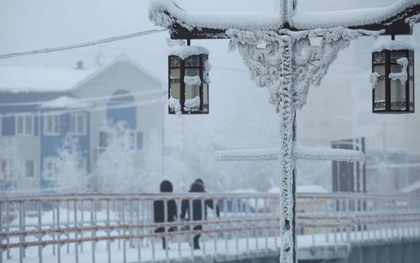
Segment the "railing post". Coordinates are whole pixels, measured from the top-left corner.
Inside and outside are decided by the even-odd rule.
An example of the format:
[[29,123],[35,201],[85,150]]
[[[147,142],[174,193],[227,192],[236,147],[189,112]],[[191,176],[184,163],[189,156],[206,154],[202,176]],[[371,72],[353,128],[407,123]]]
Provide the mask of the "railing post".
[[[40,200],[37,202],[38,214],[38,230],[41,231],[42,229],[42,203]],[[39,263],[41,263],[43,262],[42,253],[42,246],[38,246],[38,253]],[[41,242],[42,240],[42,234],[40,233],[38,237],[38,241]]]

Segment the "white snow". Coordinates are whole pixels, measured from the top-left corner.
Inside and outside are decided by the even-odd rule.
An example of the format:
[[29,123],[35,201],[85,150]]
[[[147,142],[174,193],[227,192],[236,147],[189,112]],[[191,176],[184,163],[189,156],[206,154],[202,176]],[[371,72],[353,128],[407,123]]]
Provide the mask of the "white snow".
[[168,107],[173,110],[174,110],[177,115],[180,116],[181,114],[181,106],[179,100],[174,98],[171,96],[168,100]]
[[[172,0],[154,0],[150,3],[149,10],[149,19],[156,25],[163,27],[170,27],[174,23],[178,23],[190,30],[195,27],[199,29],[206,28],[221,29],[223,30],[233,28],[244,30],[275,30],[281,28],[284,22],[288,22],[294,27],[301,29],[305,29],[328,28],[342,26],[348,27],[368,25],[381,22],[395,15],[414,5],[419,4],[417,0],[401,0],[394,4],[383,8],[370,8],[340,11],[318,12],[306,12],[292,11],[290,5],[281,7],[282,11],[284,8],[288,11],[279,15],[275,14],[241,13],[236,13],[232,12],[226,13],[190,13],[183,10]],[[286,5],[291,3],[288,0]]]
[[372,85],[372,88],[376,88],[374,87],[378,84],[378,80],[381,75],[376,72],[372,72],[374,73],[371,73],[369,77],[369,81]]
[[176,45],[175,45],[171,46],[168,50],[168,56],[177,56],[181,58],[183,60],[191,56],[205,54],[205,55],[209,55],[209,50],[203,47],[197,46]]
[[406,82],[408,79],[407,69],[408,65],[408,59],[405,57],[403,57],[399,59],[398,58],[397,63],[403,67],[402,71],[397,73],[391,73],[389,74],[389,78],[392,80],[400,80],[401,84],[405,86]]
[[94,104],[81,99],[64,95],[66,96],[61,96],[57,98],[47,101],[40,103],[40,108],[46,109],[47,108],[57,108],[66,109],[85,108],[89,108],[94,106]]
[[186,99],[185,102],[184,107],[185,105],[184,110],[189,112],[199,108],[200,106],[200,98],[201,97],[197,96],[191,99]]
[[414,51],[415,47],[410,44],[399,41],[391,40],[383,40],[376,42],[372,47],[372,52],[381,52],[384,50],[396,51],[403,50],[409,50]]
[[[319,160],[348,161],[346,162],[359,162],[363,163],[365,159],[364,153],[360,151],[350,150],[337,149],[325,148],[315,148],[307,147],[295,144],[294,149],[294,156],[296,159]],[[280,155],[280,148],[270,148],[268,149],[262,149],[240,150],[220,151],[216,151],[213,156],[214,162],[231,161],[253,161],[274,160],[278,160]]]
[[61,92],[70,90],[71,88],[97,70],[94,69],[86,70],[80,70],[65,68],[51,68],[47,67],[43,68],[36,68],[0,67],[0,92]]
[[190,85],[192,86],[197,85],[201,85],[201,80],[199,76],[185,76],[184,78],[184,82],[186,85]]

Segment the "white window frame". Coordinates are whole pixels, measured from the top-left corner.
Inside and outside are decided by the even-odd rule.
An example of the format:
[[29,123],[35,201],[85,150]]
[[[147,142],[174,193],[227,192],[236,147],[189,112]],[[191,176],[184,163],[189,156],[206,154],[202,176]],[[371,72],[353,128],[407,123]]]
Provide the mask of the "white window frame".
[[[44,163],[43,175],[44,179],[49,180],[56,180],[58,176],[57,176],[56,172],[57,166],[56,162],[58,161],[58,157],[52,156],[48,157],[45,157],[43,161]],[[48,163],[51,162],[51,169],[48,169]]]
[[[86,135],[87,127],[87,118],[86,113],[72,113],[70,116],[70,128],[69,130],[71,134],[76,135]],[[83,117],[83,128],[82,126],[83,131],[81,132],[79,132],[79,125],[78,118],[81,118],[79,117]],[[74,117],[74,126],[72,126],[73,120]]]
[[[18,136],[33,136],[35,128],[34,127],[34,118],[33,114],[17,114],[15,120],[15,134]],[[29,117],[31,121],[31,126],[32,128],[30,134],[27,130],[26,123],[26,118],[28,118]],[[23,123],[22,124],[23,126],[23,131],[21,132],[19,132],[19,119],[23,118],[22,119]]]
[[[44,114],[43,119],[44,123],[44,135],[51,136],[56,136],[60,134],[61,116],[60,114]],[[58,130],[56,131],[54,130],[55,124],[55,117],[58,117],[58,125],[57,123]],[[49,122],[50,119],[51,121],[51,131],[48,130]]]
[[[35,179],[36,175],[36,162],[33,160],[25,160],[25,178],[30,179]],[[28,162],[32,162],[33,164],[33,174],[32,176],[28,176],[27,163]]]

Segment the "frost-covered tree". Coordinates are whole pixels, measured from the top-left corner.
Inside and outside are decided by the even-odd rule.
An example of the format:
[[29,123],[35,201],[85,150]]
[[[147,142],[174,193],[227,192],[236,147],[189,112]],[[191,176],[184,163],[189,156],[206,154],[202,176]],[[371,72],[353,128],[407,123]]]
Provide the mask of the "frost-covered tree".
[[86,167],[82,160],[83,160],[83,154],[79,146],[78,139],[71,136],[72,135],[67,135],[63,142],[62,148],[57,149],[57,157],[54,163],[55,167],[54,168],[56,172],[56,186],[60,192],[82,192],[87,190],[88,176],[87,178]]
[[11,185],[5,185],[5,190],[13,190],[18,189],[18,183],[22,181],[25,176],[25,162],[19,150],[18,143],[14,137],[10,139],[1,141],[0,144],[0,159],[1,163],[0,170],[0,178],[11,183]]
[[142,159],[135,145],[135,134],[129,129],[127,127],[124,122],[119,122],[115,124],[109,124],[102,129],[102,134],[106,134],[106,138],[100,138],[105,141],[106,147],[100,154],[95,165],[93,178],[95,178],[96,182],[97,191],[104,192],[116,192],[120,193],[124,192],[143,191],[147,183],[150,178],[147,178],[143,168]]

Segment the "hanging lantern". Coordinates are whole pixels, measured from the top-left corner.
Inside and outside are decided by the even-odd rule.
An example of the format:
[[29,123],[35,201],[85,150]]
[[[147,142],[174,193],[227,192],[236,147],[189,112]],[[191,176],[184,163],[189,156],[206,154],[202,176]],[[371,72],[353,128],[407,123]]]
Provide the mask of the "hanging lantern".
[[210,85],[209,72],[211,67],[208,59],[209,51],[203,47],[193,46],[177,45],[170,48],[168,54],[168,60],[169,64],[168,68],[169,72],[168,102],[169,108],[168,110],[169,114],[209,114],[209,83]]
[[372,102],[373,104],[372,109],[373,113],[414,113],[415,108],[414,97],[414,47],[408,44],[398,41],[390,40],[388,41],[381,41],[375,44],[372,48],[372,68],[371,81],[373,85],[372,95],[373,94]]

